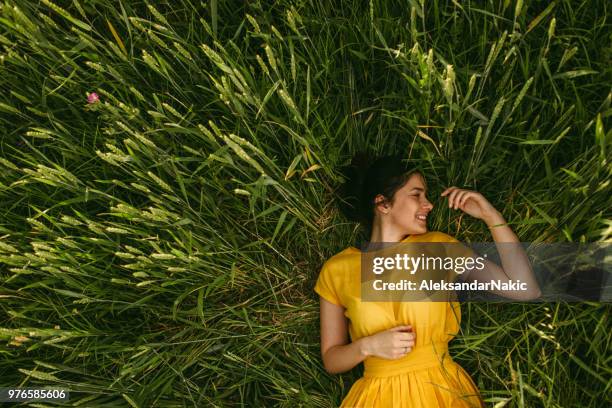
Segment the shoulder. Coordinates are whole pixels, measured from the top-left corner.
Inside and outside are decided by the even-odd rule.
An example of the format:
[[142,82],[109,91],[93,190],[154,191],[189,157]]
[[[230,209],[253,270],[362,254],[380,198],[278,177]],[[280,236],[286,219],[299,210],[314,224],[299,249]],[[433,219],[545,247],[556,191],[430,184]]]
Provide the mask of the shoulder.
[[431,231],[426,233],[418,235],[412,236],[410,237],[410,241],[417,242],[449,242],[454,243],[459,242],[457,239],[450,235],[440,231]]
[[357,248],[349,247],[335,254],[324,262],[322,270],[336,271],[345,270],[353,266],[355,262],[359,262],[360,258],[360,252]]
[[354,290],[354,283],[359,282],[360,264],[360,251],[355,248],[350,247],[345,249],[326,260],[321,269],[316,283],[314,289],[321,297],[334,304],[341,306],[345,306],[347,300],[346,296]]

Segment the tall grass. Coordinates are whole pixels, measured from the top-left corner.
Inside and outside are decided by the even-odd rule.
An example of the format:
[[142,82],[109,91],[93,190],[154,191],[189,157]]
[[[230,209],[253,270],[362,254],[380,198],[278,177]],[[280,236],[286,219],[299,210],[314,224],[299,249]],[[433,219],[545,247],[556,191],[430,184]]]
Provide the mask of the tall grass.
[[[355,151],[367,148],[377,153],[402,152],[425,171],[436,207],[428,228],[448,232],[465,241],[490,241],[486,226],[444,207],[438,193],[451,184],[479,190],[502,212],[523,242],[609,241],[611,237],[611,34],[606,1],[500,2],[411,1],[327,2],[323,1],[235,2],[198,2],[190,0],[148,2],[4,0],[0,11],[0,386],[62,386],[72,390],[70,404],[82,406],[337,406],[362,368],[340,377],[325,374],[319,355],[318,299],[311,290],[323,260],[364,237],[361,231],[338,215],[334,199],[340,168]],[[610,403],[610,341],[609,304],[465,304],[461,334],[450,344],[456,359],[473,376],[486,401],[496,406],[597,407]],[[100,102],[87,104],[87,94],[97,92]]]

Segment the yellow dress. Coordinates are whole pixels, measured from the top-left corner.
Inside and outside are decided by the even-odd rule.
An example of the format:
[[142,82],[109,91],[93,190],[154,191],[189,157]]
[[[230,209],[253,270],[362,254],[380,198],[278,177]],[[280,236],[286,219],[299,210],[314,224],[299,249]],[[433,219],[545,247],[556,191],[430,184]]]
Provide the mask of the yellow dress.
[[[411,324],[416,336],[416,342],[412,351],[400,359],[390,360],[372,356],[364,359],[364,376],[356,381],[342,402],[341,407],[421,408],[434,407],[484,407],[477,389],[471,378],[448,354],[448,342],[458,333],[460,321],[460,307],[458,302],[360,302],[360,267],[361,251],[351,246],[330,258],[323,266],[314,289],[322,297],[330,302],[345,307],[345,315],[349,320],[349,334],[352,341],[401,325]],[[423,234],[410,236],[401,242],[458,242],[455,238],[440,232],[430,232]]]

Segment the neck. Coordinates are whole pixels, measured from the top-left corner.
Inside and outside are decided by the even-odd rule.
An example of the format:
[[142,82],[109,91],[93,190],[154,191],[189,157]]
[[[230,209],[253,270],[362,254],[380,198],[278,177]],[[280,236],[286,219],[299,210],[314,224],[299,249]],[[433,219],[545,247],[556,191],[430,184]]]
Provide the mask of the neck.
[[370,242],[399,242],[409,235],[399,230],[388,225],[384,225],[380,222],[375,221],[372,227],[372,231],[370,237]]

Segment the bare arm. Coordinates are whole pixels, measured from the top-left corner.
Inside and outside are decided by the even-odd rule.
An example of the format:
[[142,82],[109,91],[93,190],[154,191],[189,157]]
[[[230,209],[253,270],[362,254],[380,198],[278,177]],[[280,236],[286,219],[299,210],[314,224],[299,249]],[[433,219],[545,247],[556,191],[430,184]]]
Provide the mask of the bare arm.
[[348,371],[364,360],[367,356],[375,356],[388,359],[396,359],[404,356],[411,351],[415,343],[415,335],[412,331],[411,326],[399,326],[350,342],[348,334],[348,320],[344,315],[344,307],[336,305],[320,297],[321,352],[323,362],[326,371],[331,374],[335,374]]
[[493,291],[491,292],[511,299],[522,300],[529,300],[538,298],[541,294],[540,288],[534,275],[528,258],[517,236],[507,224],[501,213],[494,208],[483,195],[475,191],[460,189],[456,187],[450,187],[443,192],[442,196],[448,195],[449,208],[459,209],[476,218],[483,220],[490,229],[501,259],[502,267],[485,260],[483,269],[473,269],[465,274],[466,281],[486,282],[492,280],[498,280],[502,282],[515,281],[519,280],[527,284],[527,291]]
[[334,304],[320,297],[321,352],[325,370],[331,374],[341,373],[351,369],[364,360],[366,356],[361,347],[363,341],[358,340],[349,344],[348,331],[348,320],[344,315],[344,308]]
[[483,262],[485,266],[482,270],[474,269],[470,270],[465,278],[469,281],[481,281],[498,280],[504,282],[511,280],[524,282],[527,286],[527,291],[493,291],[491,292],[511,299],[522,300],[530,300],[538,298],[541,294],[541,292],[532,270],[529,260],[518,238],[511,228],[507,225],[505,220],[501,214],[498,212],[488,218],[483,219],[490,229],[501,259],[502,267],[492,262],[488,261]]

